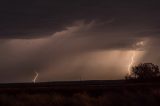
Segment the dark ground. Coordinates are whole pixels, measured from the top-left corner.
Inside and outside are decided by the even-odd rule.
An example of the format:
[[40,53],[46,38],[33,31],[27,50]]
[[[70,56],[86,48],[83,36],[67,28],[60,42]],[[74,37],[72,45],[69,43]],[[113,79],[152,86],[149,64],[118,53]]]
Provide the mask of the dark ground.
[[63,82],[59,82],[35,83],[16,83],[4,84],[0,84],[0,106],[54,106],[160,106],[160,83],[156,82],[145,83],[132,82],[127,82],[123,80],[117,80],[115,81],[81,81]]

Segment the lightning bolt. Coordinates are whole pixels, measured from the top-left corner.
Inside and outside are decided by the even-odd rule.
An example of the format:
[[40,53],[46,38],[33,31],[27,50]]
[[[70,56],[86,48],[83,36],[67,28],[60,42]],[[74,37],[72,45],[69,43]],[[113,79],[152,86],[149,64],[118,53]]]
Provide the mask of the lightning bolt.
[[135,51],[133,51],[130,62],[128,65],[128,70],[129,76],[131,73],[131,67],[133,66],[134,60],[136,54]]
[[131,72],[131,67],[133,66],[135,57],[136,55],[136,50],[137,50],[143,47],[144,45],[144,41],[139,41],[141,42],[137,42],[134,46],[135,49],[133,51],[131,56],[130,61],[128,65],[128,73],[130,76]]
[[33,79],[33,83],[36,83],[36,81],[38,77],[39,74],[36,72],[34,73],[36,74],[35,77]]

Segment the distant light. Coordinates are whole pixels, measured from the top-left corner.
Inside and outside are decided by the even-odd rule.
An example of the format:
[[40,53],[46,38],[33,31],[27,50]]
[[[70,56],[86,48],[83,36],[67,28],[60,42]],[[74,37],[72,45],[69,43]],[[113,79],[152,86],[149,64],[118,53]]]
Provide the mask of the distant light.
[[144,46],[144,42],[142,41],[138,42],[137,41],[136,46]]

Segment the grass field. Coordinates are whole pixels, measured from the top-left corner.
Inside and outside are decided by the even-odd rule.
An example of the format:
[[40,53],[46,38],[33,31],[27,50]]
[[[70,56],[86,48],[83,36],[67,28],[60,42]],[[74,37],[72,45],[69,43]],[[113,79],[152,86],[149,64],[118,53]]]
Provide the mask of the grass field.
[[160,84],[158,83],[136,83],[126,82],[122,80],[119,80],[115,81],[83,81],[61,82],[56,82],[32,83],[18,83],[4,84],[0,84],[0,106],[159,106],[160,104]]

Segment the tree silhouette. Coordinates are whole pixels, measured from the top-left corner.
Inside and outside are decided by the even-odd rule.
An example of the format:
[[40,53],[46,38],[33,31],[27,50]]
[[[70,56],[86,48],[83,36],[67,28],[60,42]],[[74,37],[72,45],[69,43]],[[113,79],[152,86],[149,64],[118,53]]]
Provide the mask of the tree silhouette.
[[160,75],[160,73],[158,65],[152,64],[154,63],[142,63],[138,65],[133,67],[132,66],[131,74],[126,76],[127,81],[129,79],[146,80],[151,80],[158,79]]

